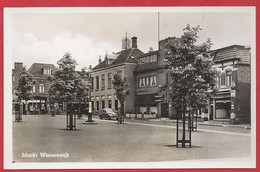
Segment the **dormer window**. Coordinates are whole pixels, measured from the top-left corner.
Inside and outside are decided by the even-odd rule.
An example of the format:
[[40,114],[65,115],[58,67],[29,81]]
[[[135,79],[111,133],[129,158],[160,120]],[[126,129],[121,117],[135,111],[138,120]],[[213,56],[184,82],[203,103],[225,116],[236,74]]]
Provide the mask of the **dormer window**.
[[51,75],[51,69],[49,68],[44,68],[43,73],[45,75]]

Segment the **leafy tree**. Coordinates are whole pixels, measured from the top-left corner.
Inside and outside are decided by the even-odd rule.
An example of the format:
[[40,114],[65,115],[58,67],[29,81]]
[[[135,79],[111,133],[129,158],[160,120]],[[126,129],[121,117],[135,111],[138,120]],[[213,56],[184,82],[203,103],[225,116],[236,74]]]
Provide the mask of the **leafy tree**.
[[121,73],[117,72],[114,76],[112,81],[113,87],[115,91],[116,96],[120,103],[121,107],[121,113],[119,115],[118,121],[121,125],[123,119],[124,113],[124,104],[126,97],[130,92],[129,90],[126,90],[127,88],[126,80],[127,78],[122,79]]
[[212,90],[215,90],[215,81],[217,74],[212,68],[213,62],[210,53],[210,48],[212,44],[209,38],[206,42],[198,45],[198,34],[200,30],[202,30],[199,26],[191,28],[189,24],[184,30],[184,34],[179,38],[175,38],[169,39],[166,45],[166,49],[164,50],[165,56],[165,63],[164,68],[168,70],[170,75],[171,81],[167,87],[169,93],[172,100],[172,105],[177,111],[177,113],[183,114],[183,120],[185,123],[185,113],[189,112],[190,108],[206,107],[208,105],[210,98],[212,94]]
[[[77,72],[78,74],[77,80],[75,80],[77,88],[76,86],[76,99],[79,103],[78,111],[79,115],[78,113],[78,118],[81,118],[82,114],[82,110],[83,110],[81,106],[81,102],[85,101],[86,97],[87,98],[89,91],[89,73],[85,70],[87,70],[86,68],[82,68],[81,71]],[[84,109],[86,108],[84,105]]]
[[[20,74],[20,78],[18,82],[18,84],[15,88],[15,95],[19,97],[18,98],[19,104],[20,104],[22,100],[25,100],[27,105],[27,101],[33,99],[33,94],[32,89],[33,91],[33,85],[34,83],[32,75],[27,71],[25,67],[23,67],[23,69]],[[25,114],[27,113],[25,110]]]
[[[55,102],[55,101],[60,102],[65,102],[68,108],[68,104],[72,104],[72,102],[78,102],[82,101],[84,90],[85,88],[79,73],[76,72],[75,68],[77,64],[75,60],[71,58],[71,54],[67,52],[57,63],[58,65],[58,70],[54,73],[54,77],[52,78],[53,82],[50,88],[49,93],[50,97],[50,101]],[[72,129],[73,121],[73,117],[74,116],[70,115],[70,129]]]

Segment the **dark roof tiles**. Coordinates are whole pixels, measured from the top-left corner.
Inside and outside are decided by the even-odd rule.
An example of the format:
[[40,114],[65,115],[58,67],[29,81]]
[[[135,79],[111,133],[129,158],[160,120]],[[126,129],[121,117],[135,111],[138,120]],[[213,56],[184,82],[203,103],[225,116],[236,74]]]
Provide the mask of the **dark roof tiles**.
[[250,48],[246,48],[245,46],[237,45],[234,45],[226,47],[220,49],[214,50],[211,52],[214,54],[214,58],[213,60],[215,63],[218,62],[226,61],[234,59],[239,59],[239,63],[242,64],[250,64]]
[[33,63],[31,67],[30,67],[28,71],[33,75],[36,76],[43,75],[43,68],[49,68],[53,71],[57,70],[56,69],[54,65],[52,64],[37,63]]
[[100,69],[110,66],[112,66],[124,63],[137,63],[137,58],[142,55],[144,54],[141,50],[134,48],[130,48],[132,49],[123,50],[115,54],[119,54],[115,60],[110,64],[107,63],[106,59],[96,66],[95,65],[94,70]]

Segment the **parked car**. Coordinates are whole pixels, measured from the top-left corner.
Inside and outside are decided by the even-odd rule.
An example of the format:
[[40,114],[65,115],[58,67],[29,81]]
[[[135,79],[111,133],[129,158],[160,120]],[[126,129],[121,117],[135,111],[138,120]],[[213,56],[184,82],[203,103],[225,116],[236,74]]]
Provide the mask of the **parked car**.
[[117,121],[118,117],[117,113],[112,110],[113,109],[108,108],[104,108],[103,110],[102,108],[101,114],[99,116],[100,119],[110,119],[108,120],[112,119],[116,119]]

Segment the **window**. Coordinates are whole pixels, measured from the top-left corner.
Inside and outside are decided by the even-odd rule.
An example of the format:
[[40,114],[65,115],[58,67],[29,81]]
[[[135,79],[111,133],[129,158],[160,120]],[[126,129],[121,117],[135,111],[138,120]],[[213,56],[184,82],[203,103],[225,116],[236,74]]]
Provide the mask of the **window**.
[[139,78],[138,82],[140,83],[138,83],[139,87],[144,87],[148,86],[146,87],[152,86],[156,86],[157,82],[156,81],[156,76],[149,76],[145,77]]
[[33,85],[33,93],[37,92],[36,91],[35,85]]
[[42,84],[40,84],[39,89],[39,93],[44,93],[44,85]]
[[226,71],[226,81],[227,79],[226,83],[227,81],[227,86],[231,87],[232,85],[232,71],[230,70],[228,71]]
[[95,78],[91,77],[91,91],[93,91],[94,85],[94,79]]
[[112,82],[111,73],[108,73],[108,89],[110,89],[112,84]]
[[154,55],[143,57],[139,59],[139,64],[142,64],[147,63],[157,61],[157,54],[154,54]]
[[151,62],[157,61],[157,54],[155,54],[151,56],[152,58],[151,57]]
[[151,76],[150,79],[150,84],[151,86],[155,86],[157,84],[156,81],[156,76]]
[[105,75],[104,73],[101,77],[102,81],[101,86],[102,84],[102,88],[104,91],[105,87]]
[[217,85],[220,89],[221,83],[221,76],[219,76],[218,79]]
[[96,76],[96,90],[99,90],[99,76]]
[[105,100],[102,100],[102,109],[106,108],[105,107]]
[[108,95],[108,108],[112,108],[112,102],[111,97],[112,99],[111,95]]
[[150,86],[150,77],[146,77],[146,86]]
[[99,111],[99,101],[96,101],[96,110]]
[[13,74],[12,79],[13,83],[15,80],[15,76]]
[[44,68],[44,75],[51,75],[51,69],[47,68]]
[[225,72],[221,73],[221,83],[220,81],[221,86],[225,86],[226,84],[225,80],[226,82],[225,77],[225,73],[223,73]]
[[145,87],[146,80],[144,79],[146,78],[139,78],[139,87]]

